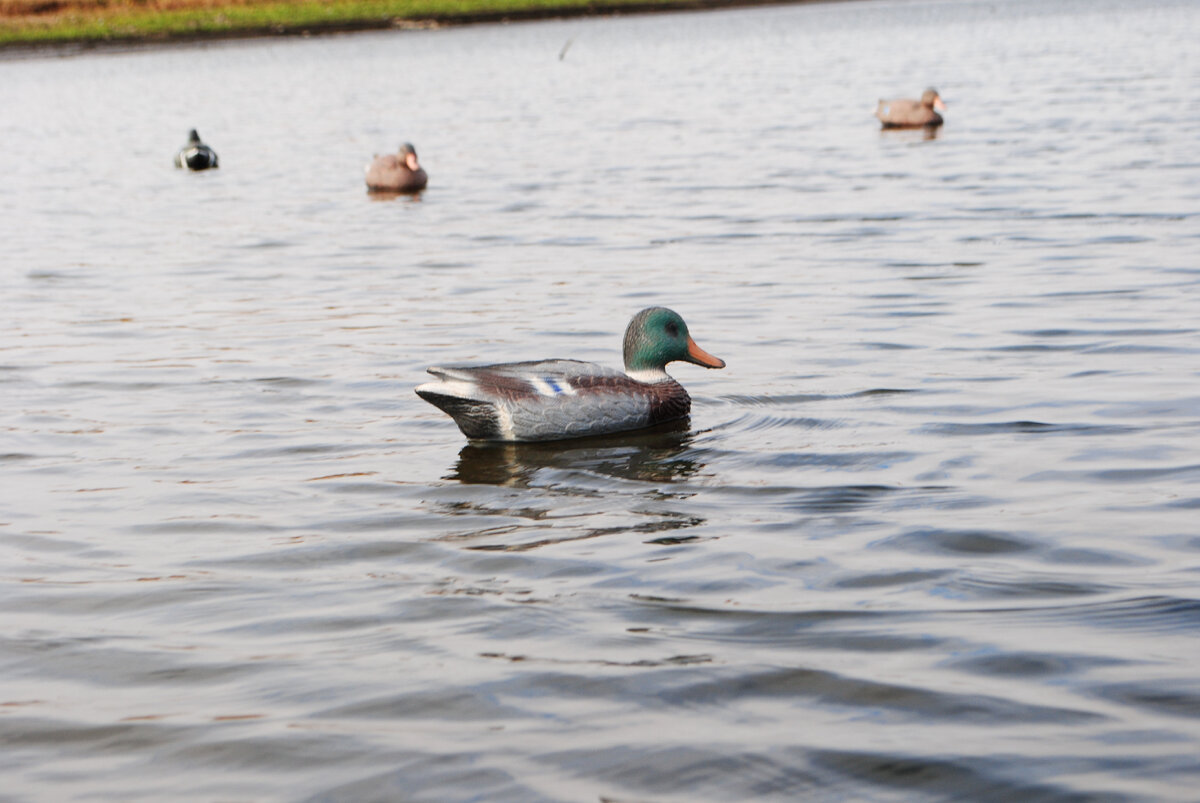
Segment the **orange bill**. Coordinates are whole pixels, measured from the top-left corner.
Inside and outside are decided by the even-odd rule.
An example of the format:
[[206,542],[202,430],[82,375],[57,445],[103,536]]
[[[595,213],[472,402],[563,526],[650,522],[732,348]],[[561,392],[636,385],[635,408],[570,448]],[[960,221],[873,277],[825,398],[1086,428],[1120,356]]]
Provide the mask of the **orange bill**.
[[701,349],[689,335],[687,341],[687,354],[690,362],[710,368],[725,368],[725,362]]

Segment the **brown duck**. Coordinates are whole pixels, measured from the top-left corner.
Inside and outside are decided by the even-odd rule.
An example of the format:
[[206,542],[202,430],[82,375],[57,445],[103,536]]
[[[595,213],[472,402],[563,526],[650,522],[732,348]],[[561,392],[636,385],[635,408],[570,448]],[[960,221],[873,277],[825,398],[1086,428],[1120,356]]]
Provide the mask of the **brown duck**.
[[396,154],[377,155],[366,169],[366,182],[369,190],[374,191],[413,193],[423,190],[427,184],[427,175],[424,169],[420,167],[415,149],[410,143],[404,143]]
[[925,91],[919,100],[904,99],[888,100],[880,100],[875,114],[882,124],[882,128],[906,128],[935,127],[943,124],[943,117],[937,112],[946,110],[946,106],[935,89],[930,88]]

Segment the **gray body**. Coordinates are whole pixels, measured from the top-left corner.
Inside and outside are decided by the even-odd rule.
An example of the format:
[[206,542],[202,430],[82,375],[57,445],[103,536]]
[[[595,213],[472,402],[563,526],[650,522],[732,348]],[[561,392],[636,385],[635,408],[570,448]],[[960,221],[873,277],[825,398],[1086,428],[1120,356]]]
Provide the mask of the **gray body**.
[[662,382],[641,382],[620,371],[595,364],[571,360],[546,360],[481,366],[464,366],[427,369],[437,379],[415,388],[418,395],[451,415],[468,438],[479,440],[518,441],[542,441],[590,436],[639,429],[688,415],[691,401],[684,388],[664,373]]

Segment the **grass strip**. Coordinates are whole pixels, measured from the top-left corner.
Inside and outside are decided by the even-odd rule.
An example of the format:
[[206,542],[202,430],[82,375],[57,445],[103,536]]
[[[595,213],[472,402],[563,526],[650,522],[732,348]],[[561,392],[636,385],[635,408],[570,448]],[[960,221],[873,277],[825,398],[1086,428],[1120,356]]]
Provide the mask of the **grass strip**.
[[4,0],[0,5],[0,47],[84,43],[153,41],[380,28],[406,24],[448,24],[577,15],[592,13],[716,7],[756,4],[762,0],[545,0],[257,0],[242,1],[180,0],[173,4],[153,4],[147,0]]

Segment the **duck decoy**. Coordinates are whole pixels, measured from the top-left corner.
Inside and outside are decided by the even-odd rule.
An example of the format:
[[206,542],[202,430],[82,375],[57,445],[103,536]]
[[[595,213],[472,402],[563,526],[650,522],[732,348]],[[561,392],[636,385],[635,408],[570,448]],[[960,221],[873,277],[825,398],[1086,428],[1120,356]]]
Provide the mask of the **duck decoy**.
[[218,158],[216,153],[208,146],[202,142],[196,130],[194,129],[190,131],[188,142],[175,156],[174,162],[176,167],[185,168],[196,171],[218,167]]
[[709,368],[724,368],[725,362],[697,347],[680,315],[665,307],[650,307],[634,315],[624,335],[624,372],[592,363],[563,359],[471,366],[432,367],[427,370],[437,379],[418,386],[415,393],[451,416],[468,439],[492,441],[546,441],[607,434],[644,428],[685,417],[690,413],[691,399],[685,389],[664,370],[672,361],[686,361]]
[[934,127],[943,125],[943,117],[937,112],[946,110],[946,106],[935,89],[931,88],[925,91],[920,100],[902,99],[879,101],[875,115],[881,122],[883,128],[905,128]]
[[366,168],[366,183],[370,191],[377,191],[407,193],[414,193],[424,189],[427,184],[427,175],[424,169],[420,167],[415,149],[411,143],[405,143],[399,147],[398,153],[376,156]]

